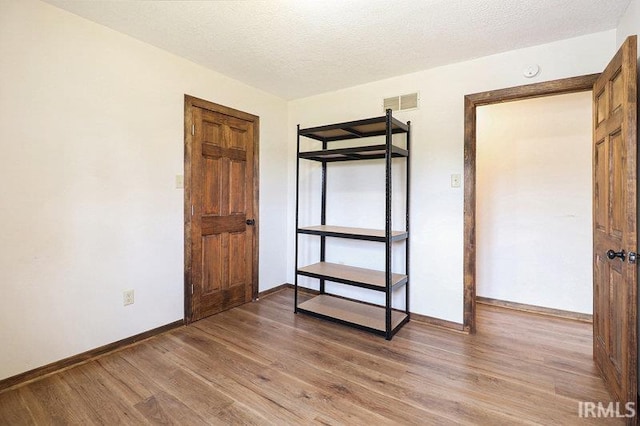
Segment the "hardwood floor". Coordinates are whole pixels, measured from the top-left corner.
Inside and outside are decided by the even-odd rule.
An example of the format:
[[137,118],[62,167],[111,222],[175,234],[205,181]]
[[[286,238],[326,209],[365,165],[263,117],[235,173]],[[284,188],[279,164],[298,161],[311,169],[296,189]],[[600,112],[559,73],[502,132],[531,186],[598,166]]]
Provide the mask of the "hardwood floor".
[[610,401],[592,361],[591,324],[478,305],[477,334],[470,336],[411,321],[389,342],[380,337],[332,323],[292,313],[292,291],[288,289],[251,303],[169,332],[82,365],[0,393],[0,425],[45,424],[289,424],[491,424],[624,424],[621,419],[578,418],[578,401]]

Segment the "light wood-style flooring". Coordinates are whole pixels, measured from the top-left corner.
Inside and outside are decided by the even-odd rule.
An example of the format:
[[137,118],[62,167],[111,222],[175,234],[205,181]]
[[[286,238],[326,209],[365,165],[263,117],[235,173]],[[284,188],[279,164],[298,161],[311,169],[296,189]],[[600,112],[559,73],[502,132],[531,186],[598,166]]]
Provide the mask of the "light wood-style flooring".
[[389,342],[380,337],[340,325],[292,313],[293,293],[287,289],[243,306],[147,340],[76,367],[0,393],[0,425],[45,424],[174,424],[189,425],[212,424],[416,424],[432,425],[463,424],[509,425],[518,424],[570,425],[575,424],[623,424],[620,419],[579,419],[578,401],[610,401],[592,361],[591,324],[478,305],[478,334],[470,336],[411,321]]

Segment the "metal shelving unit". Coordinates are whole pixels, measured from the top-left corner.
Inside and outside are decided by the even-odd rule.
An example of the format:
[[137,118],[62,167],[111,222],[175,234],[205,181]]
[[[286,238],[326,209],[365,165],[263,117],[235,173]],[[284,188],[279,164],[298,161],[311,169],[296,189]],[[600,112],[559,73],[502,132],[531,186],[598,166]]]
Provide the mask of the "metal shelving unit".
[[[359,328],[384,336],[389,340],[409,319],[409,211],[410,189],[410,122],[404,123],[394,118],[390,109],[384,116],[367,119],[302,129],[298,124],[297,141],[296,194],[295,294],[294,307],[295,311]],[[326,225],[327,195],[327,164],[334,162],[376,160],[384,159],[385,171],[385,229],[371,229]],[[374,270],[326,262],[326,238],[343,238],[383,243],[385,247],[385,264],[382,270]],[[299,196],[300,160],[321,161],[322,173],[321,204],[321,225],[299,227]],[[392,158],[404,158],[406,162],[405,230],[392,230]],[[385,305],[376,305],[327,293],[324,288],[327,281],[385,293]],[[301,234],[320,236],[320,262],[300,267],[298,257],[299,238]],[[298,276],[312,277],[320,281],[319,294],[299,304]],[[403,242],[405,246],[405,274],[392,273],[392,246],[394,242]],[[329,142],[381,137],[385,138],[386,143],[333,149],[329,148]],[[306,137],[322,143],[322,150],[300,152],[300,137]],[[392,306],[392,293],[403,286],[405,291],[405,309],[397,309]],[[406,149],[393,144],[393,135],[397,133],[406,134]]]

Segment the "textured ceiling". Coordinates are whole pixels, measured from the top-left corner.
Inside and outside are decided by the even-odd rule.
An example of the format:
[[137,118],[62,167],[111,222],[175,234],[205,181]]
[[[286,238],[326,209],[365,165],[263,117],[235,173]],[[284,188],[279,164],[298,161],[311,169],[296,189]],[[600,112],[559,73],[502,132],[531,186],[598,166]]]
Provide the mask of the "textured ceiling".
[[44,0],[49,3],[176,54],[253,86],[287,99],[298,98],[483,56],[614,28],[630,0],[349,0],[193,1],[164,1]]

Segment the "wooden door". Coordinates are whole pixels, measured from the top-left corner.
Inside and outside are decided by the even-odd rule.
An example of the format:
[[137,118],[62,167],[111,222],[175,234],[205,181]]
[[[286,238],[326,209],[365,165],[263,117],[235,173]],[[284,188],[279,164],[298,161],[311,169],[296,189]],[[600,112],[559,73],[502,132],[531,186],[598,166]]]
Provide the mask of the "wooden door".
[[187,321],[194,321],[252,300],[256,291],[257,277],[257,187],[256,183],[257,141],[257,117],[222,107],[216,106],[221,112],[193,105],[190,109],[192,123],[189,154],[190,164],[190,179],[184,181],[189,188],[190,211],[186,212],[190,219],[190,235],[186,283],[190,284],[186,290],[191,293],[190,305],[187,309]]
[[594,357],[612,397],[621,402],[636,402],[637,388],[637,266],[631,253],[637,252],[636,213],[636,156],[637,134],[636,112],[637,106],[637,69],[636,36],[629,37],[594,84],[593,93],[593,131],[594,139],[593,156],[594,178],[594,323]]

